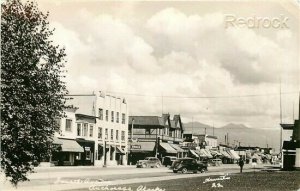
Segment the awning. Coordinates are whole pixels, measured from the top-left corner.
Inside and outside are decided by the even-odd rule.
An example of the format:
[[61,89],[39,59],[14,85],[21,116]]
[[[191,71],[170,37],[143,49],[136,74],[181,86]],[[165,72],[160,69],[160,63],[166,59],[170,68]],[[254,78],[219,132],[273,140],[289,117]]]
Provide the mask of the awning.
[[179,145],[174,144],[170,144],[172,148],[173,147],[177,152],[185,152],[185,150],[183,150],[183,149],[179,147]]
[[60,139],[54,136],[53,138],[53,142],[51,143],[58,145],[62,145],[63,143]]
[[160,145],[166,152],[167,153],[173,153],[173,154],[178,152],[168,143],[162,143],[164,142],[160,143]]
[[123,149],[119,147],[115,147],[117,148],[116,151],[116,152],[120,154],[125,155],[125,153]]
[[207,158],[208,157],[204,151],[204,149],[199,149],[201,150],[195,150],[195,151],[197,154],[198,155],[203,158]]
[[62,139],[58,139],[62,142],[61,148],[62,146],[62,150],[60,151],[65,152],[84,152],[83,146],[82,148],[75,140]]
[[209,158],[213,158],[213,157],[210,152],[209,149],[204,149],[205,152],[208,157]]
[[220,151],[223,156],[227,158],[232,159],[232,156],[228,154],[225,150],[221,151]]
[[238,154],[233,150],[229,150],[230,154],[232,155],[233,159],[239,159],[240,158]]
[[194,156],[199,157],[194,150],[189,150]]
[[136,152],[134,153],[143,152],[153,152],[155,147],[155,142],[137,142],[135,143],[131,143],[130,146],[130,152]]

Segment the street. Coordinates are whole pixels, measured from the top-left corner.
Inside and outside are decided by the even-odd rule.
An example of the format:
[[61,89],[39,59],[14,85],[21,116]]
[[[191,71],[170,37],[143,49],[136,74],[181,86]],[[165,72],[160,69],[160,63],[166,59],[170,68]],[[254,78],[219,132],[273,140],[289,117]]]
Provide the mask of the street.
[[[196,177],[218,176],[231,175],[239,172],[239,167],[235,164],[227,164],[217,167],[209,167],[207,172],[195,174],[191,173],[187,174],[178,173],[174,173],[169,169],[165,167],[155,168],[135,168],[135,166],[120,166],[103,168],[97,167],[64,167],[42,168],[36,168],[36,173],[31,174],[29,175],[30,181],[20,183],[17,190],[31,190],[29,191],[41,190],[45,191],[50,190],[87,190],[92,189],[96,190],[100,188],[100,189],[105,190],[112,188],[114,189],[116,185],[132,185],[139,184],[137,185],[145,184],[153,186],[161,184],[166,185],[166,181],[172,181],[185,183]],[[245,165],[245,172],[248,171],[254,172],[250,165]],[[7,190],[14,190],[6,183],[4,188]],[[172,189],[168,186],[167,190],[174,190]],[[92,188],[92,186],[96,186],[98,188]],[[258,172],[258,168],[254,171]],[[146,188],[140,188],[144,190]]]

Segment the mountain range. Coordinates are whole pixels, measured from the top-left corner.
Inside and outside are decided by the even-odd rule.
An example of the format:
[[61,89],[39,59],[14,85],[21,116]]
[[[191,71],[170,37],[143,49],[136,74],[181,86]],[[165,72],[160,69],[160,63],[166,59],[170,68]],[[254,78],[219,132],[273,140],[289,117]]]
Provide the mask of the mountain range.
[[268,147],[274,148],[276,153],[279,151],[280,139],[280,128],[276,129],[266,129],[250,128],[243,124],[230,123],[224,126],[220,127],[213,127],[209,125],[198,122],[191,122],[183,124],[185,133],[202,134],[214,135],[218,137],[218,143],[225,144],[225,135],[228,134],[229,144],[233,146],[233,145],[248,146]]

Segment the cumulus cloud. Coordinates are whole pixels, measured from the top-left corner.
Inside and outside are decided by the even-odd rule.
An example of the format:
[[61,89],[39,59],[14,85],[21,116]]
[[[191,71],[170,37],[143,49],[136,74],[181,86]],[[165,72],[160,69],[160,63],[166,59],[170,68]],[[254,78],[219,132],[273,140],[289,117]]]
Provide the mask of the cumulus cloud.
[[[81,8],[72,16],[77,19],[71,23],[55,21],[53,25],[56,29],[54,40],[66,46],[68,63],[67,68],[69,72],[67,76],[68,87],[71,93],[85,93],[99,90],[130,93],[149,96],[134,96],[126,94],[130,108],[130,114],[137,115],[159,115],[163,111],[171,114],[180,113],[187,120],[192,119],[211,124],[212,120],[218,126],[230,122],[244,123],[253,127],[272,127],[277,124],[276,118],[278,114],[278,96],[249,98],[200,99],[190,97],[215,96],[227,96],[271,93],[278,92],[278,81],[281,69],[286,66],[285,72],[293,71],[293,79],[297,78],[297,64],[293,64],[297,58],[297,49],[295,43],[288,43],[297,36],[290,30],[275,31],[275,38],[249,29],[229,28],[224,27],[224,14],[218,11],[205,14],[187,13],[177,8],[166,7],[143,18],[145,22],[128,23],[118,14],[100,13],[92,14],[85,8]],[[286,91],[295,89],[295,82],[291,79]],[[293,100],[294,96],[288,99]],[[183,98],[173,98],[178,96]]]

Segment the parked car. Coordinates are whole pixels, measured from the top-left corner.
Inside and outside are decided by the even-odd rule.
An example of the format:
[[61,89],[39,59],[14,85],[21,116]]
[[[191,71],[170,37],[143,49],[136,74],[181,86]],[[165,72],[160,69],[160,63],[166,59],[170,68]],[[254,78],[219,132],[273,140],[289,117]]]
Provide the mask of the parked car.
[[162,164],[167,167],[167,166],[171,166],[172,164],[177,158],[173,156],[165,156],[163,160],[163,163]]
[[158,167],[162,166],[162,165],[159,159],[155,157],[148,157],[143,160],[139,160],[136,165],[137,168],[145,168],[149,167],[153,168],[154,167],[158,168]]
[[183,173],[188,173],[190,171],[194,172],[192,173],[197,173],[199,170],[202,174],[205,171],[207,171],[207,163],[202,162],[192,158],[182,158],[175,160],[172,165],[171,168],[175,174],[176,173],[179,171],[181,171]]

